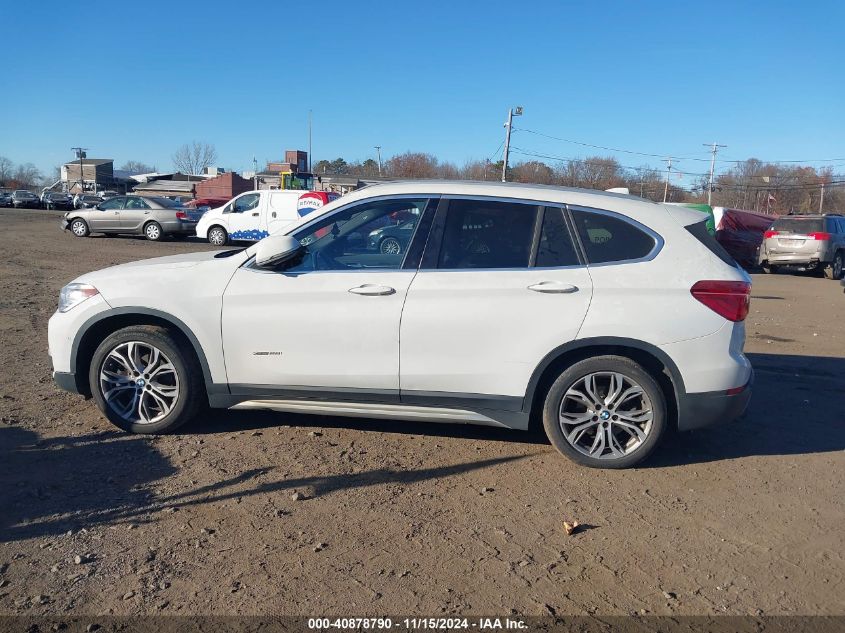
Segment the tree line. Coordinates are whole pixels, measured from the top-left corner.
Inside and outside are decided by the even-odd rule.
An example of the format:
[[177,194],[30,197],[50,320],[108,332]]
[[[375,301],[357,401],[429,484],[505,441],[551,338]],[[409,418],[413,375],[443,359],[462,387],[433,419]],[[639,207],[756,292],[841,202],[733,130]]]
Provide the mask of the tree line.
[[[825,183],[824,210],[829,212],[845,208],[844,177],[837,177],[830,168],[768,163],[753,158],[736,164],[713,177],[712,205],[774,213],[800,212],[813,213],[818,211],[821,194],[821,184]],[[631,194],[657,201],[679,202],[707,202],[708,174],[684,174],[676,170],[671,172],[667,188],[666,172],[649,166],[625,167],[614,157],[593,156],[580,159],[565,160],[549,164],[540,160],[521,161],[510,165],[507,172],[507,181],[514,182],[544,184],[603,190],[625,186]],[[471,160],[460,166],[427,153],[407,152],[387,159],[380,167],[372,157],[362,161],[347,161],[341,158],[316,162],[313,169],[316,175],[347,175],[368,178],[438,178],[463,180],[496,181],[501,179],[503,162]],[[693,180],[689,188],[678,186],[679,175]]]

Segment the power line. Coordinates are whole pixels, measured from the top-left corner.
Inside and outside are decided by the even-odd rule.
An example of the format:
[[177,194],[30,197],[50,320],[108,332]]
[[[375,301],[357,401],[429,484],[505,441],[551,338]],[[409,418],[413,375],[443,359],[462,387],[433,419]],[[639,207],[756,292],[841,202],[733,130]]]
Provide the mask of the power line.
[[[640,156],[663,159],[667,154],[651,153],[599,145],[559,137],[534,130],[523,128],[514,127],[513,131],[525,132],[546,138],[585,147]],[[768,164],[796,164],[819,163],[832,163],[845,162],[845,157],[839,158],[800,159],[782,160],[761,160],[761,162]],[[690,160],[702,162],[710,162],[711,158],[698,157],[694,156],[673,156],[674,160]],[[735,159],[717,159],[716,162],[721,163],[742,164],[752,159],[737,160]]]

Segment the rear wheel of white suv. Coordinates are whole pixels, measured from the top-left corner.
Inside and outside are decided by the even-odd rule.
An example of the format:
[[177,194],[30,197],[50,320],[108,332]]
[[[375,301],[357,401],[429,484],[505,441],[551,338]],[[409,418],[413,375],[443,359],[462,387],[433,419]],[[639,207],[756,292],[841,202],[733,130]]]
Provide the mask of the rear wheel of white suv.
[[562,453],[574,461],[585,466],[601,468],[625,468],[635,465],[647,457],[657,445],[665,430],[667,417],[665,400],[661,389],[653,377],[640,365],[627,357],[608,355],[582,360],[567,368],[554,382],[547,393],[543,411],[543,423],[549,440]]
[[135,433],[162,433],[171,431],[196,415],[202,408],[205,395],[201,369],[192,351],[166,329],[154,326],[131,326],[115,332],[106,338],[94,352],[89,372],[89,382],[92,395],[99,408],[112,423],[124,430]]

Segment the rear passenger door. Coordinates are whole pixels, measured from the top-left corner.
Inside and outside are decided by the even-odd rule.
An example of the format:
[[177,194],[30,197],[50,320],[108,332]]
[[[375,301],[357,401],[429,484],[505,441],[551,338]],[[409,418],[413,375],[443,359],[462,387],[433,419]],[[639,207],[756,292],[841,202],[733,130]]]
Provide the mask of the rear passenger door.
[[575,338],[584,319],[592,293],[591,278],[576,249],[568,220],[562,207],[545,207],[535,202],[461,197],[441,200],[420,269],[410,287],[402,316],[400,335],[400,382],[402,403],[425,404],[473,403],[480,408],[519,410],[532,372],[549,351]]

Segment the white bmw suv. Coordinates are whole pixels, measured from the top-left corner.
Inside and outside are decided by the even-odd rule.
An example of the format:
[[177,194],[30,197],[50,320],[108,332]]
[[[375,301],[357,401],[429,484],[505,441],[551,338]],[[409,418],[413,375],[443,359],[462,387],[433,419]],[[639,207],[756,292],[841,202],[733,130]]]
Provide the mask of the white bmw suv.
[[[652,203],[632,196],[563,188],[507,184],[430,181],[393,183],[369,187],[335,201],[286,230],[245,249],[179,255],[121,265],[81,276],[62,290],[58,309],[49,323],[49,344],[56,382],[65,389],[92,397],[109,420],[127,432],[166,433],[194,417],[204,406],[408,420],[472,423],[527,429],[533,416],[541,419],[551,444],[574,461],[589,466],[619,468],[633,465],[649,455],[669,427],[689,430],[739,416],[748,404],[753,371],[743,352],[751,281],[706,231],[705,217],[695,210]],[[391,249],[379,246],[389,236]]]

